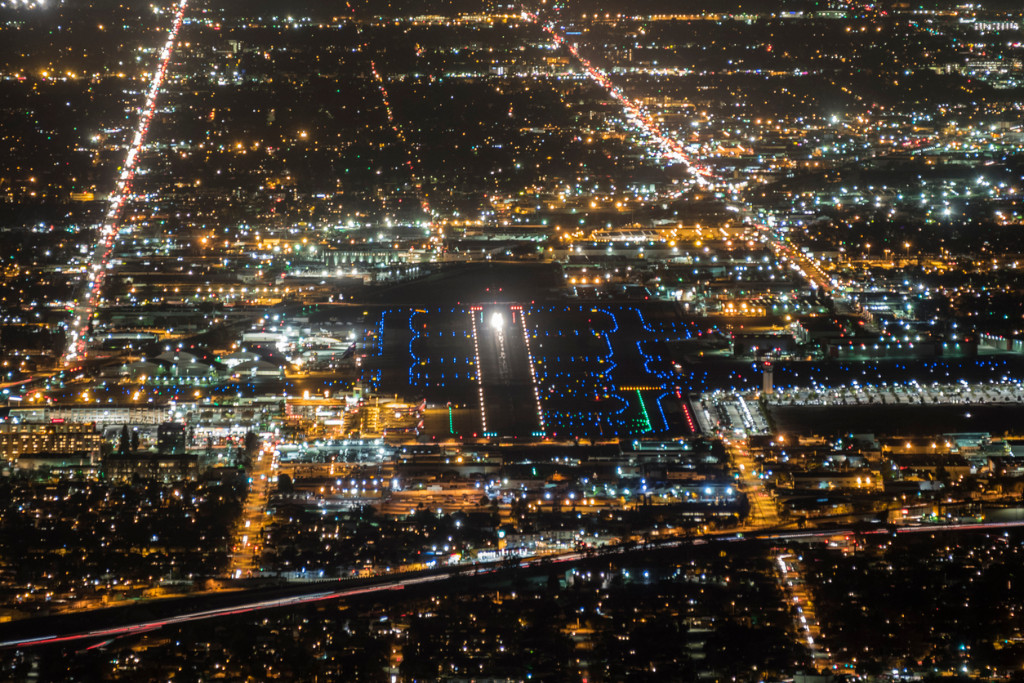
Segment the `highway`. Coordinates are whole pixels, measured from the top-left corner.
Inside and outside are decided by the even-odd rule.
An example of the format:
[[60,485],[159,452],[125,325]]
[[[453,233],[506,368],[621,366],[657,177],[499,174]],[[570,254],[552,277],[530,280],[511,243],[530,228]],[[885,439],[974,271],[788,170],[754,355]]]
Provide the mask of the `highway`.
[[663,158],[672,162],[684,165],[692,174],[694,182],[702,186],[707,185],[712,177],[712,172],[706,167],[697,165],[685,149],[684,143],[674,135],[665,132],[657,119],[642,102],[631,98],[621,89],[613,83],[609,74],[593,64],[580,53],[577,46],[558,31],[553,22],[545,22],[535,13],[523,6],[520,16],[526,21],[537,24],[550,35],[554,48],[566,48],[583,68],[585,74],[602,88],[619,103],[625,116],[626,122],[638,135],[638,141],[649,146]]
[[156,104],[184,17],[188,0],[179,0],[172,23],[149,85],[144,103],[139,110],[139,117],[115,186],[109,197],[103,223],[100,227],[98,240],[93,246],[86,262],[83,281],[72,311],[69,325],[67,346],[63,354],[63,363],[68,365],[80,360],[86,352],[85,340],[90,322],[98,306],[103,280],[117,236],[121,215],[124,207],[131,197],[131,189],[140,153],[144,147],[146,136],[156,108]]
[[[523,19],[537,24],[549,34],[556,49],[564,47],[583,68],[586,75],[602,88],[619,103],[630,126],[640,133],[638,141],[644,141],[660,153],[661,157],[669,162],[682,164],[689,169],[696,184],[705,187],[713,182],[727,187],[726,179],[715,175],[710,168],[692,157],[686,150],[684,143],[676,134],[666,131],[655,116],[641,102],[628,97],[622,89],[615,85],[609,74],[599,68],[581,55],[577,46],[560,33],[553,22],[545,22],[536,14],[524,6],[522,10]],[[779,261],[788,260],[792,267],[817,290],[827,294],[832,294],[836,286],[835,282],[812,257],[793,246],[786,235],[767,226],[759,225],[774,255]]]
[[[50,645],[103,643],[112,639],[145,633],[184,623],[249,614],[267,610],[294,607],[325,601],[372,595],[384,596],[391,592],[442,583],[454,579],[494,578],[494,574],[507,569],[525,571],[546,571],[588,561],[603,561],[611,557],[717,543],[773,542],[829,538],[839,535],[855,534],[860,536],[993,531],[1024,527],[1024,521],[1005,522],[952,524],[936,526],[906,526],[893,529],[883,526],[869,530],[846,528],[795,531],[731,532],[693,538],[661,537],[642,544],[631,542],[606,548],[599,552],[568,552],[524,558],[509,567],[496,563],[461,564],[428,571],[403,574],[388,574],[368,579],[350,579],[318,582],[292,589],[256,589],[231,593],[211,592],[184,598],[138,604],[144,612],[158,611],[160,605],[191,603],[214,598],[229,604],[216,608],[189,610],[163,617],[131,618],[136,607],[121,608],[114,624],[81,629],[80,623],[93,620],[92,614],[111,610],[86,611],[53,618],[26,619],[0,625],[0,648],[24,648]],[[45,626],[54,620],[58,620],[52,629]],[[293,594],[279,595],[286,590]]]

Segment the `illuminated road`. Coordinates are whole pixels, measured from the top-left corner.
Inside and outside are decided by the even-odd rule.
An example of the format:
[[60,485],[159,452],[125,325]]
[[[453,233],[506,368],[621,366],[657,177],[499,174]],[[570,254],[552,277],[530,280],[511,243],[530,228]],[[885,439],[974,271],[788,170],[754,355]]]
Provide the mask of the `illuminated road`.
[[775,501],[765,489],[763,482],[758,475],[756,462],[751,456],[744,441],[733,440],[723,442],[734,467],[738,470],[741,488],[747,496],[750,506],[750,511],[746,526],[757,528],[774,527],[779,525],[779,518]]
[[670,161],[684,165],[694,174],[695,181],[701,185],[707,184],[712,175],[709,169],[697,165],[685,151],[683,143],[673,136],[664,132],[655,118],[642,103],[629,97],[613,83],[608,74],[579,54],[578,48],[557,31],[553,23],[541,21],[538,15],[524,8],[521,13],[523,19],[540,25],[551,37],[552,41],[556,47],[565,47],[582,66],[587,76],[593,80],[621,105],[628,125],[637,133],[640,138],[656,150],[660,156]]
[[839,285],[831,276],[827,274],[813,258],[797,249],[785,236],[772,229],[765,226],[758,226],[763,230],[768,244],[777,260],[790,262],[792,268],[814,287],[824,293],[831,293]]
[[156,104],[184,17],[188,0],[180,0],[171,27],[152,76],[145,101],[139,111],[140,115],[115,187],[108,200],[106,213],[99,231],[99,238],[86,261],[84,280],[72,311],[68,334],[68,343],[63,355],[63,363],[67,365],[79,360],[85,353],[85,339],[90,321],[95,313],[110,255],[116,240],[122,211],[131,194],[131,188],[137,165],[139,154],[143,149],[149,126],[156,108]]
[[799,557],[783,552],[776,559],[781,586],[787,601],[794,610],[794,623],[797,635],[806,645],[811,654],[816,669],[832,670],[834,665],[831,653],[821,642],[821,632],[811,595],[803,579],[801,561]]
[[278,466],[276,451],[272,445],[266,443],[258,452],[249,474],[250,480],[249,489],[238,524],[233,535],[232,551],[227,574],[231,579],[251,576],[259,567],[259,559],[262,548],[263,528],[267,517],[266,512],[267,501],[270,493],[274,474]]
[[[730,180],[715,175],[707,166],[701,164],[688,153],[683,143],[677,136],[665,131],[652,113],[639,101],[628,97],[622,89],[616,86],[609,75],[580,54],[577,46],[560,34],[553,23],[542,21],[538,15],[525,8],[521,12],[523,19],[540,25],[550,36],[555,46],[566,48],[583,68],[586,75],[601,87],[621,105],[628,125],[637,133],[638,141],[657,151],[660,157],[668,161],[684,165],[689,169],[698,185],[704,186],[713,183],[727,188]],[[783,234],[762,225],[761,229],[776,258],[788,261],[795,270],[816,289],[829,294],[834,288],[836,283],[813,258],[795,248]]]
[[[239,591],[236,604],[214,609],[190,611],[160,619],[150,619],[91,629],[62,631],[54,627],[47,635],[24,635],[40,629],[32,618],[0,625],[0,648],[17,648],[88,641],[99,643],[115,638],[140,634],[184,623],[247,614],[267,610],[388,592],[446,581],[453,578],[468,579],[475,577],[487,578],[504,568],[494,563],[458,565],[412,575],[392,574],[365,580],[357,586],[345,586],[341,581],[316,583],[285,597],[258,599],[257,594],[266,594],[266,590]],[[825,539],[843,534],[855,534],[864,536],[893,534],[893,530],[883,527],[868,531],[857,531],[847,528],[744,535],[732,532],[692,539],[656,539],[641,547],[633,544],[612,547],[597,555],[575,552],[570,552],[526,558],[512,566],[524,570],[545,570],[593,559],[696,545],[703,545],[714,542],[739,543],[770,541],[774,542],[816,538]],[[1024,527],[1024,521],[1007,522],[954,524],[937,526],[908,526],[895,529],[895,534],[940,533],[990,531]],[[193,596],[190,601],[207,597],[233,598],[230,594],[216,592]],[[86,611],[71,616],[86,619],[91,612]],[[149,603],[149,611],[160,603]]]
[[[247,601],[221,608],[189,612],[151,621],[144,621],[69,633],[57,633],[50,635],[10,639],[0,642],[0,648],[25,647],[66,643],[86,640],[101,641],[158,630],[165,627],[191,622],[239,615],[273,609],[298,606],[323,601],[357,597],[363,595],[401,590],[421,585],[445,581],[458,577],[484,576],[499,571],[500,567],[494,564],[486,565],[465,565],[447,568],[435,573],[398,578],[382,577],[371,583],[353,587],[326,589],[324,584],[320,583],[310,587],[310,592],[281,598]],[[587,557],[580,553],[568,553],[557,557],[525,560],[519,563],[519,568],[526,568],[576,562]]]
[[[385,81],[377,69],[375,62],[371,60],[370,64],[371,72],[378,87],[388,122],[398,140],[402,143],[406,156],[405,164],[413,187],[414,187],[424,215],[428,217],[430,221],[427,228],[431,241],[440,248],[444,236],[443,229],[436,230],[436,221],[417,169],[421,163],[419,159],[413,156],[413,149],[394,115]],[[364,44],[364,49],[368,49],[370,45]]]

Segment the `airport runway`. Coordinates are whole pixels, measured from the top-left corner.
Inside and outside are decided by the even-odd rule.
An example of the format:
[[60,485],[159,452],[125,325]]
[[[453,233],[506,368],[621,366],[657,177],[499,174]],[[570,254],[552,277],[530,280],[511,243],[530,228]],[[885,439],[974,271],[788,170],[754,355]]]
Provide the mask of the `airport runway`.
[[474,316],[478,370],[483,394],[481,405],[487,434],[497,436],[528,437],[542,430],[521,311],[518,306],[495,305],[482,307],[469,313]]

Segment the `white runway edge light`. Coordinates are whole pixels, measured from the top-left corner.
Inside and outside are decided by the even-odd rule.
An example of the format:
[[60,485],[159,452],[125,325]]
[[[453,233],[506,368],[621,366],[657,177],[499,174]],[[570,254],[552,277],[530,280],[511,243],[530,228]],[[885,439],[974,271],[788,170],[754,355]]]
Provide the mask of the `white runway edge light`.
[[475,306],[470,309],[471,330],[474,348],[475,371],[480,409],[482,432],[487,434],[487,425],[486,408],[484,399],[482,377],[482,370],[479,349],[478,331],[476,321],[478,311],[482,322],[483,316],[481,307]]

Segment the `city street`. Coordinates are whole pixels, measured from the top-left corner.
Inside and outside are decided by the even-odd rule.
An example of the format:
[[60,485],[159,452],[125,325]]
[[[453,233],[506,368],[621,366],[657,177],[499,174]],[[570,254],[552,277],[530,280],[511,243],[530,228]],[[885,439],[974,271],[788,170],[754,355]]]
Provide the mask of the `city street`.
[[766,490],[761,479],[758,475],[759,469],[744,440],[735,439],[724,441],[726,450],[735,469],[739,474],[739,481],[741,489],[747,496],[750,506],[750,515],[746,523],[749,528],[775,527],[780,523],[776,505],[773,498]]
[[266,512],[267,502],[271,492],[278,464],[273,445],[265,442],[259,450],[248,475],[250,480],[249,489],[239,520],[233,534],[229,564],[226,573],[229,578],[239,578],[251,576],[258,571],[260,554],[262,550],[263,529],[267,517]]

